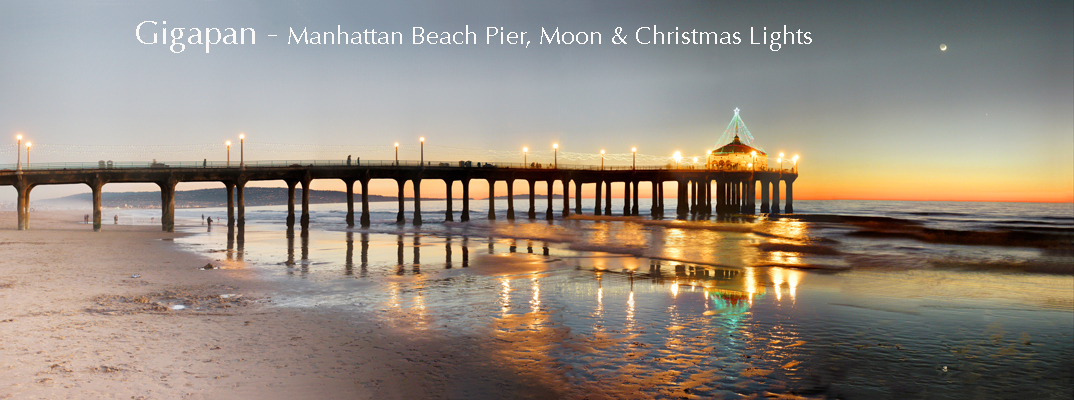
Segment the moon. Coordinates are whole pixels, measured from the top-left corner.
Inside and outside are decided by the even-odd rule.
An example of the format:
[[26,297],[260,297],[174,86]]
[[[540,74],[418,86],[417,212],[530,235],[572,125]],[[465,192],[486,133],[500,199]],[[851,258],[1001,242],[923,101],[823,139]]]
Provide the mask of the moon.
[[942,51],[946,51],[947,49],[947,48],[946,44],[941,44],[940,46],[940,50]]

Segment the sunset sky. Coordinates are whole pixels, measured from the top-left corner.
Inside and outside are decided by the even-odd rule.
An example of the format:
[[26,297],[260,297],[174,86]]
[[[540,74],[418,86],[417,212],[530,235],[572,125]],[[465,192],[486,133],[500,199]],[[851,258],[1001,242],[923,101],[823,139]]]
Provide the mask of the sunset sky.
[[[912,1],[908,2],[720,1],[417,1],[363,2],[102,0],[98,1],[0,1],[0,132],[9,139],[0,149],[0,164],[14,165],[17,132],[33,142],[32,163],[226,159],[224,142],[246,132],[246,160],[393,159],[393,142],[402,143],[400,158],[418,159],[418,137],[426,137],[425,160],[522,161],[521,147],[530,147],[529,161],[551,162],[551,143],[559,143],[561,164],[599,164],[599,150],[607,150],[610,164],[630,164],[630,147],[637,146],[640,164],[659,164],[676,151],[698,157],[714,147],[737,107],[760,148],[802,157],[795,199],[977,200],[982,201],[1074,201],[1074,3],[1068,1],[1010,2]],[[180,54],[172,53],[165,44],[140,44],[134,30],[143,21],[167,22],[167,28],[254,28],[257,44],[189,46]],[[287,44],[289,30],[334,31],[401,31],[404,44]],[[740,44],[638,44],[637,28],[654,26],[659,30],[740,32]],[[465,30],[475,31],[479,44],[411,45],[413,26],[436,32]],[[783,30],[810,32],[811,44],[785,44],[777,51],[751,41],[750,30]],[[539,44],[541,30],[601,32],[602,44]],[[530,46],[484,44],[488,26],[526,32]],[[84,184],[34,189],[34,200],[90,191]],[[111,184],[104,191],[156,190],[154,185]],[[443,183],[429,181],[422,186],[424,196],[442,196]],[[314,189],[343,189],[342,182],[315,181]],[[393,182],[374,185],[374,194],[394,194]],[[14,188],[0,188],[0,201],[14,202]],[[621,27],[628,44],[613,44],[616,27]],[[488,185],[475,184],[471,194],[481,198]],[[179,190],[206,187],[181,183]]]

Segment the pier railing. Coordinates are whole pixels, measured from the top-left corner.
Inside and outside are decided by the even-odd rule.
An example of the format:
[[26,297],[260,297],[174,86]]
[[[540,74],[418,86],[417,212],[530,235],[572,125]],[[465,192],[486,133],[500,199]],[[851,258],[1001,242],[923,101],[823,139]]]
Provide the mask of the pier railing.
[[[167,168],[199,169],[206,168],[222,169],[248,167],[286,167],[309,166],[364,167],[423,167],[422,161],[406,160],[319,160],[277,160],[251,161],[242,163],[235,161],[133,161],[63,162],[22,164],[23,171],[40,170],[128,169]],[[522,169],[555,169],[597,171],[602,170],[613,171],[636,170],[707,170],[705,165],[689,164],[642,165],[635,166],[627,165],[616,165],[608,166],[569,164],[539,163],[480,162],[472,161],[425,161],[424,166],[428,168],[499,168]],[[713,171],[766,172],[779,172],[779,166],[760,169],[752,169],[741,166],[728,166],[721,168],[712,167],[707,169]],[[17,168],[16,164],[0,164],[0,172],[14,172]],[[784,173],[797,173],[793,164],[782,167]]]

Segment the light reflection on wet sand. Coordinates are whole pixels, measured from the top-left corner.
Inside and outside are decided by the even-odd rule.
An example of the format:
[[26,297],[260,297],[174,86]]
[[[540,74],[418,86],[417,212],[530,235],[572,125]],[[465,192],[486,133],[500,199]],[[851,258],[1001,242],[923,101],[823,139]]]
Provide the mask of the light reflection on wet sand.
[[[1073,378],[1067,364],[1074,356],[1072,341],[1074,302],[1069,277],[950,271],[851,271],[832,275],[778,267],[751,267],[758,264],[799,264],[806,255],[791,251],[762,251],[751,245],[757,240],[750,233],[673,228],[652,230],[651,239],[665,242],[657,257],[636,257],[600,251],[579,251],[570,243],[513,237],[528,224],[505,224],[475,238],[408,232],[394,234],[313,231],[300,236],[297,262],[294,236],[271,230],[245,232],[245,241],[234,251],[229,234],[225,256],[234,265],[257,265],[271,279],[295,279],[295,291],[278,296],[279,306],[300,307],[324,305],[377,319],[408,335],[465,335],[490,338],[473,351],[487,353],[492,363],[546,387],[564,388],[566,398],[698,398],[791,394],[814,397],[891,398],[914,397],[958,398],[972,393],[1070,395]],[[551,237],[575,230],[602,240],[627,237],[627,247],[636,247],[642,226],[600,222],[585,230],[554,228],[542,236]],[[783,237],[809,237],[805,226],[790,226],[769,230]],[[693,257],[715,260],[707,265],[669,261]],[[355,251],[359,252],[360,273],[352,274]],[[499,237],[497,230],[509,231],[509,237]]]

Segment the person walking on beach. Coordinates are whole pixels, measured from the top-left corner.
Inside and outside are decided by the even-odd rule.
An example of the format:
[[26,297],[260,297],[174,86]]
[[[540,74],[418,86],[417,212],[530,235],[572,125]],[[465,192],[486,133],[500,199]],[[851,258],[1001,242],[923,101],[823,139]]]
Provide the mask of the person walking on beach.
[[89,222],[89,214],[87,214],[84,216],[84,220],[87,225]]
[[115,215],[114,218],[114,224],[118,225],[118,215]]
[[202,220],[202,223],[204,226],[205,222],[205,216],[203,213],[201,216]]
[[211,225],[213,221],[211,217],[212,216],[208,217],[206,221],[207,221],[208,226],[211,230]]

